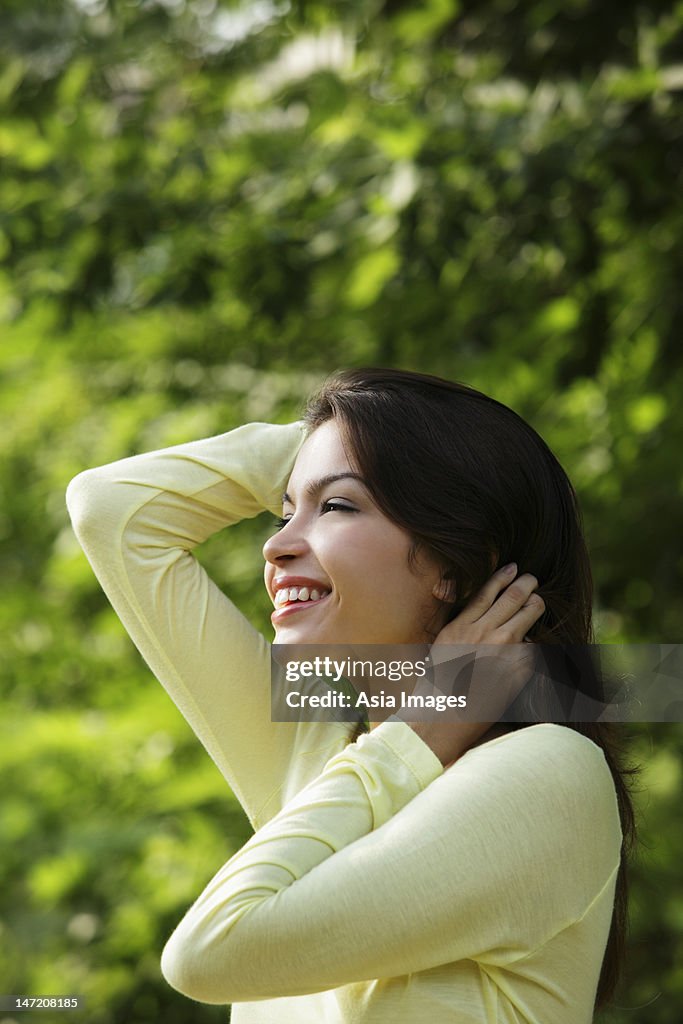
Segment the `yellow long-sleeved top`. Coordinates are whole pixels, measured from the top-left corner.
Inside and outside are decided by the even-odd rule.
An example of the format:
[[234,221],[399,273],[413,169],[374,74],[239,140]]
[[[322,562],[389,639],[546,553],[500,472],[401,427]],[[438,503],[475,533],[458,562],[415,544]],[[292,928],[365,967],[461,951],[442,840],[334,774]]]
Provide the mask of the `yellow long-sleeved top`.
[[614,783],[600,748],[565,726],[540,723],[471,748],[448,771],[408,724],[391,718],[350,744],[355,722],[277,723],[270,721],[270,646],[220,591],[190,552],[215,531],[267,508],[275,512],[303,436],[302,425],[249,424],[226,434],[130,458],[79,474],[69,485],[67,500],[75,531],[105,592],[139,650],[197,734],[247,812],[256,834],[215,875],[167,941],[161,967],[168,982],[193,1000],[233,1005],[233,1024],[522,1024],[589,1024],[612,912],[621,838]]

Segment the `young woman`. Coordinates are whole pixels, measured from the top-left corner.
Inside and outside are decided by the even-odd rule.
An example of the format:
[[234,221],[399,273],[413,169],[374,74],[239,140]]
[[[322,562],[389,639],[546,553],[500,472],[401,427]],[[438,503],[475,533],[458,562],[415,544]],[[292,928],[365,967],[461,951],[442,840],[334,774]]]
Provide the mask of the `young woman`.
[[591,578],[575,495],[562,468],[539,436],[512,410],[468,386],[398,370],[355,370],[334,376],[308,406],[303,422],[285,425],[249,424],[223,435],[130,458],[78,475],[66,494],[76,533],[116,611],[148,663],[208,750],[250,818],[256,834],[214,876],[167,941],[160,966],[169,983],[193,1000],[230,1004],[235,1024],[392,1024],[396,1022],[586,1024],[613,993],[623,947],[626,904],[626,856],[634,829],[630,801],[606,725],[403,721],[399,715],[378,723],[271,721],[270,647],[207,576],[190,551],[214,532],[266,509],[281,513],[280,528],[264,545],[266,588],[274,606],[275,641],[284,644],[495,644],[591,642]]

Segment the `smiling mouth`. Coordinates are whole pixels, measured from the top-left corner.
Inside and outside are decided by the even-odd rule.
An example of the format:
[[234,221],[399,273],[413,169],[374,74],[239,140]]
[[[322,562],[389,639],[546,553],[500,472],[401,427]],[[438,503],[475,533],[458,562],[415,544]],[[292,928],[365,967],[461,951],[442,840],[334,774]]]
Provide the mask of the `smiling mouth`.
[[[300,612],[322,604],[330,595],[329,591],[321,593],[319,597],[315,598],[310,596],[303,598],[299,596],[290,601],[289,597],[279,597],[286,591],[280,590],[276,596],[276,606],[271,616],[272,621],[278,620],[283,617],[293,613]],[[315,590],[314,593],[320,593]]]
[[275,596],[274,601],[276,607],[281,607],[290,603],[316,603],[330,592],[322,587],[298,586],[293,586],[291,587],[283,587],[278,590]]

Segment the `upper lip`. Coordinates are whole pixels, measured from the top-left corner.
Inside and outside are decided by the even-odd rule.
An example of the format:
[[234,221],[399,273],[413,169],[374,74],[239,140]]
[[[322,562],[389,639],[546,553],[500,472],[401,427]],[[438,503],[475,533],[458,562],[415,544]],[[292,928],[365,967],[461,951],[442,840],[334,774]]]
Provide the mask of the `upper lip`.
[[273,596],[275,596],[279,590],[291,587],[302,587],[304,586],[322,591],[329,591],[330,587],[320,581],[307,577],[295,575],[288,575],[275,578],[273,581]]

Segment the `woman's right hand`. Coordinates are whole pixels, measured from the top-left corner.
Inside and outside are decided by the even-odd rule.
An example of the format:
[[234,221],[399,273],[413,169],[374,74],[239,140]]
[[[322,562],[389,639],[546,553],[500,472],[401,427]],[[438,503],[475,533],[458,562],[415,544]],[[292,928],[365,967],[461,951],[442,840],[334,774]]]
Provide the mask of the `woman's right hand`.
[[[544,612],[546,604],[536,592],[538,579],[529,572],[515,578],[516,567],[513,563],[512,570],[499,569],[472,598],[461,612],[439,632],[429,653],[434,669],[434,683],[423,681],[413,692],[417,694],[452,693],[454,664],[466,657],[469,676],[472,659],[467,655],[474,654],[474,662],[469,680],[466,711],[434,712],[431,721],[407,721],[418,735],[427,743],[445,767],[450,766],[493,727],[533,675],[536,652],[531,642],[524,643],[528,631]],[[497,645],[496,650],[491,650],[481,645]]]

